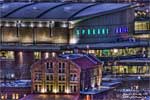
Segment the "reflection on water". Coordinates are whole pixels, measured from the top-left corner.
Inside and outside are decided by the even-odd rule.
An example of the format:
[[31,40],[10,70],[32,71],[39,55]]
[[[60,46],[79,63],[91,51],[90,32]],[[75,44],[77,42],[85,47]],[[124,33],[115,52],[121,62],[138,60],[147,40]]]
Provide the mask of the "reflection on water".
[[107,91],[107,92],[95,95],[89,97],[89,95],[85,96],[82,96],[81,95],[80,100],[150,100],[150,81],[147,81],[141,80],[139,81],[134,81],[122,82],[121,86],[120,86],[117,88],[113,90]]

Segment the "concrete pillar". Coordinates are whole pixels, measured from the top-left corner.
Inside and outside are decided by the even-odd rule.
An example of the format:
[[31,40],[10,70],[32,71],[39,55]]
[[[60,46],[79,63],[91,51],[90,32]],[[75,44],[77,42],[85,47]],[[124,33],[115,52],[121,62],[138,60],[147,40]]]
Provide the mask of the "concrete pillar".
[[15,52],[15,59],[16,65],[16,69],[17,73],[16,71],[17,76],[16,74],[17,78],[22,79],[31,79],[31,73],[30,72],[31,66],[34,62],[34,53],[33,52],[25,51],[19,51]]

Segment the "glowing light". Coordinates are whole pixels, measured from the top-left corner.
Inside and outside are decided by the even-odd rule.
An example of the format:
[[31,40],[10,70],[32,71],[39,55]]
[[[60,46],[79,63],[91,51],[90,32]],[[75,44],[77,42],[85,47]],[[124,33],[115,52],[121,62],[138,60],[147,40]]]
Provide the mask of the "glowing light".
[[76,34],[79,35],[80,35],[80,31],[78,30],[76,30]]
[[114,49],[113,52],[116,53],[118,52],[118,49]]
[[38,27],[42,27],[43,26],[41,22],[38,24]]
[[66,89],[66,93],[70,93],[70,90],[68,89]]
[[54,52],[52,52],[52,57],[55,57],[56,55],[56,53]]
[[25,23],[22,23],[21,26],[24,27],[26,26]]
[[91,33],[90,29],[88,29],[88,35],[92,34]]
[[14,78],[15,75],[13,74],[11,74],[11,78]]
[[69,21],[70,24],[75,24],[77,22],[73,21]]
[[4,98],[4,96],[1,96],[1,99],[3,100]]
[[23,52],[20,51],[19,54],[20,62],[24,63],[23,62]]
[[93,34],[95,35],[96,34],[96,30],[94,28],[93,30]]
[[102,29],[102,34],[105,34],[105,29]]
[[32,23],[31,22],[30,27],[34,27],[34,24]]
[[68,27],[68,26],[67,22],[63,22],[61,26],[61,27],[65,28]]
[[69,59],[69,56],[67,56],[67,59]]
[[11,26],[10,25],[8,22],[4,25],[7,27]]
[[70,44],[76,44],[78,41],[79,40],[75,37],[70,39]]
[[107,35],[109,32],[108,28],[106,31]]
[[82,34],[84,35],[85,34],[85,30],[83,28],[82,30]]
[[47,51],[45,54],[45,58],[48,58],[49,57],[49,53]]
[[45,93],[46,91],[45,87],[44,89],[43,87],[41,90],[41,93]]
[[100,34],[101,33],[99,28],[98,30],[98,34]]
[[56,93],[57,93],[57,89],[54,89],[53,92]]

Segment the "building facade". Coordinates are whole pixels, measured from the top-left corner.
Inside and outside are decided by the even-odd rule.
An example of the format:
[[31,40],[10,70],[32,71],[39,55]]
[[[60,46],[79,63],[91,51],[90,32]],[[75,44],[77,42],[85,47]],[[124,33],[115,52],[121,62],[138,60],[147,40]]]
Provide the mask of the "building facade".
[[[64,93],[79,94],[80,92],[80,90],[93,89],[99,89],[100,87],[102,75],[102,63],[97,60],[91,60],[93,59],[92,56],[83,55],[75,54],[71,54],[66,56],[62,55],[60,56],[62,57],[54,57],[37,61],[37,62],[32,65],[32,92],[35,93]],[[89,63],[89,65],[85,65],[88,63]]]
[[[72,50],[77,47],[84,50],[91,49],[95,49],[92,44],[99,43],[108,43],[126,41],[134,31],[133,29],[134,25],[134,13],[133,15],[134,10],[130,4],[110,4],[112,3],[105,4],[97,3],[99,4],[89,3],[53,3],[45,2],[41,3],[25,2],[14,2],[12,3],[3,3],[0,8],[3,13],[1,13],[0,29],[0,33],[1,49],[0,54],[1,58],[6,59],[12,59],[15,63],[14,67],[17,69],[16,74],[16,78],[26,79],[30,79],[31,77],[30,71],[30,67],[33,63],[39,59],[47,58],[53,55],[55,55]],[[7,76],[6,74],[2,76]],[[100,50],[100,47],[97,48]]]

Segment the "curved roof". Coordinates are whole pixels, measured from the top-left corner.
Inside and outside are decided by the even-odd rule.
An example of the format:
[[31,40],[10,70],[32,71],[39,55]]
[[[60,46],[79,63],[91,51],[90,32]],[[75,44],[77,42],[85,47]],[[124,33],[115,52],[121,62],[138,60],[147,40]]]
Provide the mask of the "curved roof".
[[51,19],[70,20],[77,19],[83,17],[97,15],[101,15],[110,13],[119,11],[124,9],[128,9],[131,5],[130,4],[106,3],[74,3],[68,2],[58,3],[40,2],[41,3],[27,2],[12,2],[8,3],[2,3],[0,6],[0,18],[9,19]]

